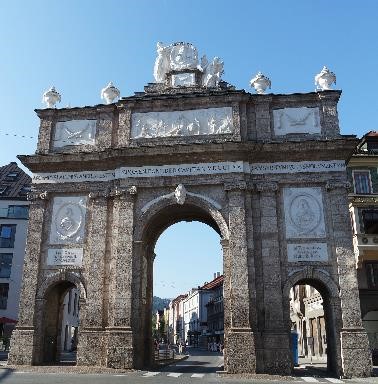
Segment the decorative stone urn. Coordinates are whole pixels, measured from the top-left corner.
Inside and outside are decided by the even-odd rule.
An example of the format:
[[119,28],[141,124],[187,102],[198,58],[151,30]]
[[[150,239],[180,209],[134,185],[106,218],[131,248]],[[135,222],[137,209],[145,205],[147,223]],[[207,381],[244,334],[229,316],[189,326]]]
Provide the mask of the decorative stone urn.
[[260,72],[258,72],[256,76],[250,80],[250,85],[255,89],[258,94],[263,94],[269,86],[269,90],[271,87],[271,82],[269,78],[264,75]]
[[320,73],[315,76],[315,85],[317,86],[316,90],[331,90],[331,86],[334,82],[336,85],[336,75],[332,72],[325,66],[324,66]]
[[54,86],[53,85],[50,89],[43,93],[42,102],[46,104],[47,108],[54,108],[56,103],[59,102],[61,102],[61,96],[56,90]]
[[120,97],[120,93],[119,89],[114,86],[112,82],[109,82],[107,86],[101,90],[101,97],[104,101],[105,99],[106,104],[111,104],[115,99]]

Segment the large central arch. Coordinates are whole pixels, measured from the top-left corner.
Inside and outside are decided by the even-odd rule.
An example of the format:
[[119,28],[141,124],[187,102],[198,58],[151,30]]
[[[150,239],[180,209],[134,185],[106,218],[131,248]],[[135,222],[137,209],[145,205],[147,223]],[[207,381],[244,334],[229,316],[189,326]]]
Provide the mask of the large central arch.
[[[174,199],[159,201],[149,207],[141,216],[135,229],[135,240],[142,243],[140,248],[141,252],[135,261],[135,268],[141,271],[140,276],[140,280],[135,282],[134,289],[141,291],[141,297],[135,296],[133,303],[133,308],[138,308],[134,313],[133,323],[135,328],[139,329],[138,333],[142,337],[135,339],[134,347],[136,354],[139,358],[138,365],[144,367],[151,367],[153,364],[152,336],[150,327],[151,321],[153,263],[155,257],[154,252],[156,241],[165,229],[172,225],[181,221],[198,221],[208,225],[216,231],[222,238],[221,245],[227,242],[229,234],[227,224],[222,215],[212,204],[197,197],[188,197],[184,204],[179,204]],[[224,270],[225,280],[231,274],[224,265]],[[225,300],[225,315],[227,312],[228,308]],[[225,253],[225,249],[223,249],[223,256]]]

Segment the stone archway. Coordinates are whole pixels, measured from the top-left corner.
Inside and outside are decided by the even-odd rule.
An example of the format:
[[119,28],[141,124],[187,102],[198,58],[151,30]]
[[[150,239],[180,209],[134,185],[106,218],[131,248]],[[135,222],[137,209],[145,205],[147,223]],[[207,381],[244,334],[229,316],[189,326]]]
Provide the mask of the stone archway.
[[[153,363],[152,337],[150,328],[151,318],[152,282],[154,256],[154,250],[156,242],[159,237],[165,229],[174,224],[181,221],[197,221],[208,225],[212,228],[220,235],[223,252],[223,259],[225,280],[229,280],[230,272],[228,268],[227,257],[227,248],[229,232],[227,224],[220,211],[215,208],[213,204],[195,196],[189,196],[183,204],[178,204],[177,201],[164,199],[151,206],[148,210],[144,211],[138,221],[134,234],[136,241],[139,242],[139,251],[135,260],[135,267],[141,271],[141,277],[138,283],[140,292],[142,292],[142,297],[135,297],[133,307],[139,309],[134,311],[134,317],[133,322],[138,329],[138,334],[143,336],[135,341],[134,347],[137,355],[140,359],[137,364],[143,367],[150,367]],[[225,299],[225,317],[229,316],[229,304]]]
[[340,318],[341,312],[339,294],[339,290],[336,284],[329,275],[318,269],[314,268],[304,268],[303,270],[295,272],[285,283],[283,290],[284,301],[288,304],[286,305],[287,317],[290,298],[289,299],[290,289],[296,285],[309,285],[315,288],[321,294],[323,301],[323,306],[325,323],[327,346],[327,370],[332,374],[338,376],[342,376],[341,346],[339,341],[340,337],[341,325],[342,319]]
[[[80,317],[84,317],[86,298],[86,289],[80,277],[69,271],[58,272],[47,277],[40,286],[37,292],[37,303],[36,314],[37,318],[36,325],[36,330],[40,337],[36,340],[37,350],[38,351],[35,355],[35,364],[49,364],[59,362],[61,357],[62,345],[64,344],[62,328],[63,326],[63,316],[75,311],[80,307]],[[67,293],[74,288],[79,292],[78,303],[72,299],[69,303],[70,309],[65,308],[64,300]],[[77,342],[77,334],[75,334],[75,346]]]

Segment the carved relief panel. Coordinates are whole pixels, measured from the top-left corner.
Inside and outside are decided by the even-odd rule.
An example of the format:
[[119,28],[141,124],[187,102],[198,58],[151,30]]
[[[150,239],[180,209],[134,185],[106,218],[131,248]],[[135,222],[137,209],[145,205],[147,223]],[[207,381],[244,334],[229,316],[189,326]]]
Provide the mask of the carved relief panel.
[[275,135],[280,136],[292,133],[297,133],[304,134],[302,133],[313,134],[320,134],[321,132],[319,110],[318,108],[299,107],[301,108],[286,108],[273,110],[274,130]]
[[131,137],[135,139],[142,138],[168,137],[181,136],[209,135],[218,134],[228,134],[234,132],[233,115],[231,107],[224,107],[220,108],[213,108],[190,110],[167,112],[158,112],[132,113],[132,120]]
[[284,208],[285,216],[286,238],[324,238],[326,235],[323,209],[322,192],[320,187],[316,187],[312,188],[284,188]]
[[60,148],[65,146],[88,145],[95,145],[96,126],[97,120],[72,120],[68,121],[59,121],[56,123],[54,136],[53,141],[53,148]]
[[54,197],[53,204],[52,217],[50,231],[50,244],[79,244],[84,242],[84,236],[86,213],[86,209],[87,197],[83,196],[67,196],[63,197]]

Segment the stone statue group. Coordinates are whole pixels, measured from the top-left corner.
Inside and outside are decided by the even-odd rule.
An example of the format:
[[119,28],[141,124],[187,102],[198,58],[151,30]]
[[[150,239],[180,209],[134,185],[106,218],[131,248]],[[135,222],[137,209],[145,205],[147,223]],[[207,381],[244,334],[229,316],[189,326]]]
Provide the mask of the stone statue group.
[[165,46],[160,42],[157,43],[157,56],[154,68],[154,77],[157,83],[164,83],[166,79],[166,74],[172,71],[198,70],[202,73],[201,80],[202,86],[207,87],[217,87],[224,72],[224,63],[219,57],[215,57],[211,62],[208,61],[205,54],[201,59],[201,64],[198,63],[198,55],[197,50],[191,43],[176,43],[166,46]]

